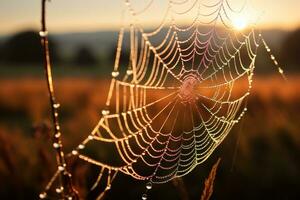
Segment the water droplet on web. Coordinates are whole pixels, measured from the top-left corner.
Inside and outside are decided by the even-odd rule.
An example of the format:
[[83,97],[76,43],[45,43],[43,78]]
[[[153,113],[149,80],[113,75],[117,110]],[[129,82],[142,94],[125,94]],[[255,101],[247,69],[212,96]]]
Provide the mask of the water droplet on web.
[[53,147],[55,148],[59,148],[61,146],[57,143],[53,143]]
[[105,109],[106,110],[102,110],[102,115],[104,115],[104,116],[109,114],[110,113],[109,110]]
[[59,187],[61,188],[56,188],[55,192],[56,190],[56,193],[61,193],[63,189],[63,187]]
[[271,55],[271,59],[274,60],[275,60],[275,56],[273,55]]
[[41,199],[45,199],[47,195],[44,191],[43,193],[39,194],[39,198]]
[[131,69],[129,69],[126,71],[127,75],[132,75],[133,74],[133,70]]
[[148,190],[152,189],[152,182],[148,182],[146,185],[146,189],[148,189]]
[[115,78],[118,77],[119,73],[118,71],[113,71],[111,74],[113,75],[111,76]]
[[93,135],[89,135],[88,138],[89,140],[93,140],[94,139]]
[[61,106],[59,105],[61,104],[57,103],[53,105],[54,107],[55,108],[59,108]]
[[147,200],[147,194],[143,194],[142,196],[142,200]]
[[55,137],[58,138],[61,136],[61,133],[59,132],[55,134]]
[[74,150],[72,152],[73,155],[77,155],[78,153],[78,151]]
[[60,171],[64,171],[65,168],[62,166],[58,166],[58,170]]

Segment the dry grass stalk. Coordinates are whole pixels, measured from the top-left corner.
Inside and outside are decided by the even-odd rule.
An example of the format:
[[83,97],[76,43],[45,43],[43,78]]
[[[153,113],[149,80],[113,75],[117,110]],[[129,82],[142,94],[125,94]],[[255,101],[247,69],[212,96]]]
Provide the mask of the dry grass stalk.
[[213,192],[214,183],[215,179],[218,166],[221,160],[220,157],[215,164],[213,166],[208,177],[205,181],[205,187],[203,191],[201,196],[201,200],[209,200]]
[[[54,131],[53,137],[53,146],[56,150],[56,154],[57,168],[62,167],[63,170],[60,170],[59,182],[59,186],[62,190],[60,197],[63,199],[75,199],[75,200],[79,199],[78,193],[73,186],[71,175],[68,170],[68,167],[65,158],[63,149],[63,145],[61,139],[60,125],[58,117],[59,113],[58,114],[58,109],[60,105],[56,100],[55,97],[52,74],[52,68],[51,64],[49,47],[48,36],[48,32],[46,24],[46,4],[47,0],[41,0],[41,29],[40,34],[43,51],[44,64],[45,74],[47,82],[47,86],[49,97],[51,108],[52,119]],[[43,193],[39,198],[44,198],[46,197]]]

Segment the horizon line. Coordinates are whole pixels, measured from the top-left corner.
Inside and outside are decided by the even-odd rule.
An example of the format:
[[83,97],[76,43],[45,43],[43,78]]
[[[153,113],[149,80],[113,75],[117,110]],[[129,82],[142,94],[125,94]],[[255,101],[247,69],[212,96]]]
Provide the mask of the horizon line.
[[[103,32],[118,32],[120,29],[119,25],[114,27],[112,26],[113,27],[91,28],[85,28],[85,30],[84,30],[77,28],[67,28],[60,30],[59,28],[55,28],[55,30],[51,31],[51,27],[50,30],[48,27],[49,32],[52,34],[61,34],[80,33],[84,33]],[[266,30],[270,30],[289,31],[291,32],[300,29],[300,23],[299,25],[289,26],[284,26],[277,24],[279,25],[259,25],[258,24],[257,29]],[[39,31],[39,27],[35,26],[26,26],[19,28],[5,32],[0,32],[0,37],[7,37],[19,32],[31,30],[35,31]],[[147,29],[155,28],[155,25],[149,25],[144,27]]]

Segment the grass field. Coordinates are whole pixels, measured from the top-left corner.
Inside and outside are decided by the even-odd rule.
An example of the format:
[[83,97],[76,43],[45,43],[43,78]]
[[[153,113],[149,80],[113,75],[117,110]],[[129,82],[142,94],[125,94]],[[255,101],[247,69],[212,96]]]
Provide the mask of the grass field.
[[[289,80],[285,83],[280,77],[255,77],[253,90],[248,105],[248,111],[243,121],[235,127],[209,160],[195,169],[191,174],[184,178],[185,184],[184,188],[188,191],[189,199],[200,199],[204,181],[211,167],[218,157],[222,158],[216,179],[213,199],[300,199],[300,98],[300,76],[289,76]],[[1,78],[0,83],[0,196],[4,199],[35,199],[55,169],[55,164],[49,129],[49,107],[45,81],[37,78],[16,76],[15,78]],[[61,77],[55,80],[55,86],[57,90],[57,98],[61,105],[61,121],[64,141],[67,152],[87,136],[99,119],[107,93],[109,81],[100,80],[95,77],[74,77],[66,78]],[[144,190],[144,185],[129,178],[120,176],[111,191],[106,199],[139,199]],[[72,166],[72,170],[75,175],[75,182],[82,194],[86,193],[91,183],[91,178],[94,174],[93,169],[85,164],[76,162]],[[161,186],[155,186],[150,193],[151,199],[181,199],[177,188],[172,182]],[[96,151],[106,151],[100,145]]]

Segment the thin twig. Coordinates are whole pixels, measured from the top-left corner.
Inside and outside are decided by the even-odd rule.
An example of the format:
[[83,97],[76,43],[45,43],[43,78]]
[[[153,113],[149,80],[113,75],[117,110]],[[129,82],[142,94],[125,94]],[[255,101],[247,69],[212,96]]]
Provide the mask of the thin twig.
[[[41,26],[41,30],[40,33],[43,50],[44,64],[46,78],[51,108],[52,120],[54,128],[53,142],[53,146],[56,151],[56,159],[58,167],[59,172],[59,186],[57,191],[62,199],[79,199],[77,191],[73,187],[72,182],[71,175],[68,171],[66,162],[63,150],[63,145],[61,139],[60,124],[59,126],[58,113],[59,103],[56,102],[53,84],[50,57],[48,35],[46,24],[46,4],[47,0],[42,0]],[[39,197],[46,197],[46,195],[43,195]]]

